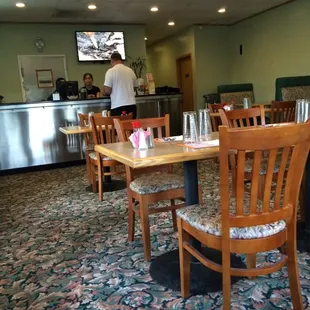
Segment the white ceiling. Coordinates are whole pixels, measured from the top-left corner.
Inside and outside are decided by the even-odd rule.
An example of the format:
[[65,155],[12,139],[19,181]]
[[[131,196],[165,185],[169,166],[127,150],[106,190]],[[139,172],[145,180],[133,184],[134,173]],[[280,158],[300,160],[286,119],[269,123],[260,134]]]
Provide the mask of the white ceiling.
[[[117,24],[145,24],[148,43],[154,42],[175,33],[183,28],[193,24],[210,24],[215,25],[220,24],[229,25],[264,11],[293,0],[180,0],[69,0],[0,0],[0,22],[33,22],[56,23],[86,23]],[[26,8],[21,9],[15,8],[15,3],[19,1],[26,3]],[[87,5],[94,2],[97,6],[97,10],[93,11],[88,10]],[[159,6],[159,11],[155,13],[150,12],[150,7],[154,5]],[[228,11],[224,14],[220,14],[216,11],[221,7],[226,7]],[[172,20],[176,23],[174,27],[167,26],[168,20]]]

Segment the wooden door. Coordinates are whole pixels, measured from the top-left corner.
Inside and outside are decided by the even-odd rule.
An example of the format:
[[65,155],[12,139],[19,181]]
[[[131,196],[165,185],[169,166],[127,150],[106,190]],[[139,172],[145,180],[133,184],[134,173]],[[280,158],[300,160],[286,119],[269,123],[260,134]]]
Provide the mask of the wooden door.
[[193,77],[192,62],[191,55],[189,54],[177,59],[177,66],[178,84],[180,89],[183,94],[183,108],[182,106],[183,111],[193,111],[194,109],[194,105],[193,94],[194,96],[193,87]]

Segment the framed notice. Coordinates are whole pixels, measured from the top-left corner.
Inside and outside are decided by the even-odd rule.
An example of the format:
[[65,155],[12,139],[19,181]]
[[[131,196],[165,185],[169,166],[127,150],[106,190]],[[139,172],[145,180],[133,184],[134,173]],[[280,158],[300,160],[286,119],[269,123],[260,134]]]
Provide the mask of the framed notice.
[[37,84],[39,89],[40,88],[53,88],[54,86],[53,73],[51,69],[42,69],[40,70],[36,70]]

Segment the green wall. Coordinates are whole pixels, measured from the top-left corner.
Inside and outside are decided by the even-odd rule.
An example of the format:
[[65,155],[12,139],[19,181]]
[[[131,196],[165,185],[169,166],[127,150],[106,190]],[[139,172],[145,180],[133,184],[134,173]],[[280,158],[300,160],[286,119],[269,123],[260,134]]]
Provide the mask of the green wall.
[[178,87],[177,82],[177,76],[176,59],[181,56],[187,54],[192,54],[193,60],[193,71],[195,71],[195,60],[194,27],[190,27],[174,36],[169,37],[151,46],[147,50],[147,64],[148,68],[147,71],[154,73],[155,83],[156,87],[159,86],[164,86],[166,85],[174,87]]
[[203,108],[205,107],[203,95],[211,93],[217,92],[217,86],[220,84],[230,83],[230,63],[229,44],[225,38],[228,36],[229,27],[203,26],[195,26],[194,30],[195,46],[196,74],[196,109]]
[[[231,67],[231,83],[252,82],[254,86],[256,101],[267,101],[275,98],[275,80],[279,77],[291,76],[310,75],[310,0],[298,0],[243,22],[231,27],[230,42],[230,53],[232,54]],[[243,44],[243,56],[239,56],[239,45]]]
[[[80,85],[82,85],[82,75],[86,72],[90,72],[94,74],[95,85],[100,87],[103,85],[105,73],[109,67],[109,64],[94,64],[78,63],[77,56],[75,38],[75,31],[84,30],[107,30],[124,31],[126,48],[126,52],[128,56],[135,58],[140,56],[146,58],[146,50],[144,38],[145,34],[144,26],[132,25],[94,25],[30,24],[0,24],[0,38],[1,42],[0,51],[0,95],[5,96],[5,102],[17,102],[22,100],[20,81],[18,69],[17,55],[42,55],[62,54],[66,55],[68,78],[72,80],[78,80]],[[37,37],[42,37],[45,42],[45,48],[43,53],[36,52],[35,41]]]
[[[190,44],[181,45],[177,39],[179,35],[157,43],[147,49],[148,58],[152,60],[152,68],[155,75],[156,86],[168,84],[172,86],[176,85],[175,61],[177,57],[190,51],[194,54],[196,102],[197,109],[203,106],[203,94],[216,92],[217,84],[253,83],[257,103],[275,99],[275,80],[279,77],[289,76],[310,75],[310,0],[298,0],[229,27],[215,26],[195,26],[191,28]],[[239,47],[242,43],[243,47],[243,55],[239,56]],[[160,57],[155,57],[156,53],[157,47],[162,52]]]

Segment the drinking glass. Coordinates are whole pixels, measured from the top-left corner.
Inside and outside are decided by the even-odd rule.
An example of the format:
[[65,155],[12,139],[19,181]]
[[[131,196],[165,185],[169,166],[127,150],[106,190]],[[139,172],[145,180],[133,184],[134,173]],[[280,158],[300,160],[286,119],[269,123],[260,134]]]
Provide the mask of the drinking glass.
[[243,101],[243,108],[246,109],[253,107],[252,106],[251,99],[249,98],[244,98]]
[[300,99],[296,101],[295,121],[297,123],[303,123],[307,121],[310,115],[309,114],[310,110],[309,109],[310,100]]
[[210,114],[209,109],[200,109],[199,112],[199,140],[200,142],[205,141],[207,141],[211,139],[212,128],[211,123]]
[[183,115],[183,142],[187,144],[190,143],[196,143],[198,140],[197,118],[196,112],[194,111],[190,111],[188,112],[184,112]]
[[310,115],[310,109],[309,104],[310,106],[310,102],[309,100],[305,100],[304,116],[304,122],[308,122],[306,121],[309,119]]

